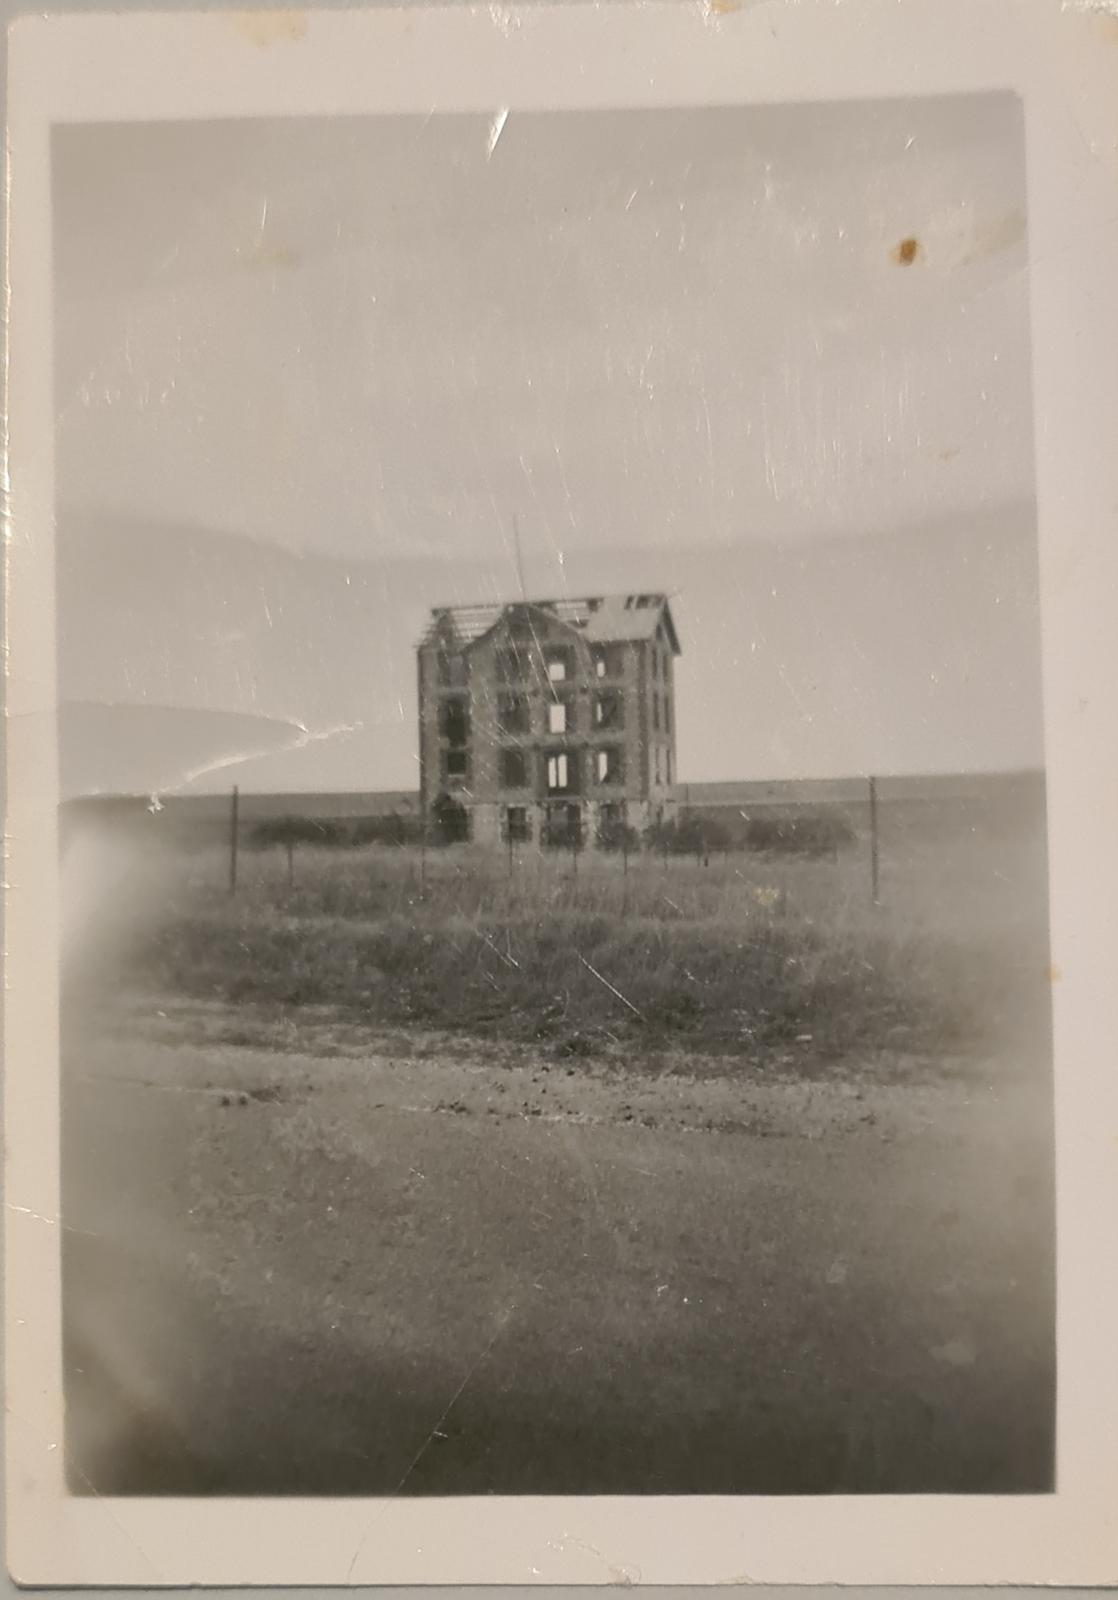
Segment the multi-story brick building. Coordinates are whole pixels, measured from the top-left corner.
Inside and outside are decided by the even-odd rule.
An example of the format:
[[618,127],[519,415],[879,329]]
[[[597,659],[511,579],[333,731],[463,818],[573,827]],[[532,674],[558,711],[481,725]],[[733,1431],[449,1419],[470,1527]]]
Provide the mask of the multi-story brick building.
[[674,661],[681,651],[667,598],[661,594],[628,595],[436,608],[418,648],[420,789],[427,821],[442,838],[591,845],[626,825],[640,830],[671,806],[675,771]]

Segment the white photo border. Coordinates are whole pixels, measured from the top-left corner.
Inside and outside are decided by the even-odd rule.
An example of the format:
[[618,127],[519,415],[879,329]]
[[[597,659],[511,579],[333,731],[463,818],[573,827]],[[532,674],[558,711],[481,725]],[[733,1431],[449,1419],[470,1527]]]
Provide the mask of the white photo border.
[[[42,1585],[323,1584],[1097,1584],[1118,1579],[1118,1305],[1113,1229],[1118,1212],[1114,840],[1118,777],[1118,684],[1112,643],[1118,562],[1118,14],[1039,0],[716,0],[642,4],[600,4],[32,17],[12,25],[9,64],[9,517],[6,547],[8,763],[5,994],[7,1469],[9,1567],[17,1581]],[[1058,1242],[1058,1423],[1056,1492],[1041,1496],[340,1499],[102,1499],[68,1495],[63,1474],[59,1254],[55,616],[54,609],[50,132],[55,123],[283,116],[867,100],[992,91],[1018,94],[1025,113],[1049,818],[1056,1083]]]

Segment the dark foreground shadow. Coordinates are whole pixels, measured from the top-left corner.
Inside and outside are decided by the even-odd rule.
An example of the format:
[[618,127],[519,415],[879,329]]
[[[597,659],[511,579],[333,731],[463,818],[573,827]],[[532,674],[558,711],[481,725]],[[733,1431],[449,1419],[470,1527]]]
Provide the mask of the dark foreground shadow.
[[[601,1367],[578,1386],[543,1371],[528,1385],[504,1358],[500,1335],[444,1371],[416,1362],[374,1362],[348,1347],[285,1341],[230,1307],[193,1295],[173,1269],[124,1259],[103,1241],[72,1235],[65,1248],[68,1310],[65,1345],[70,1485],[74,1494],[207,1496],[224,1495],[432,1496],[498,1494],[708,1494],[1043,1493],[1053,1488],[1054,1380],[1053,1364],[950,1381],[938,1394],[920,1386],[882,1390],[868,1361],[863,1385],[837,1393],[822,1373],[788,1391],[736,1403],[732,1364],[749,1365],[742,1347],[722,1369],[712,1366],[709,1405],[686,1415],[673,1414],[652,1391],[634,1396],[633,1374]],[[81,1286],[96,1280],[99,1305],[111,1303],[120,1326],[143,1327],[157,1382],[117,1359],[103,1316],[91,1319]],[[709,1359],[699,1348],[677,1351],[679,1361]]]

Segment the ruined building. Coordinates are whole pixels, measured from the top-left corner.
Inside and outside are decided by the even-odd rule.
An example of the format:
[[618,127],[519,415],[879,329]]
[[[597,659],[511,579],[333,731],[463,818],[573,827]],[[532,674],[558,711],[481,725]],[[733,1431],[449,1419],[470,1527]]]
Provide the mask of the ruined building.
[[418,648],[420,788],[427,824],[445,841],[536,843],[568,847],[616,840],[623,826],[640,830],[670,807],[675,773],[674,659],[681,653],[668,601],[663,594],[628,595],[436,608]]

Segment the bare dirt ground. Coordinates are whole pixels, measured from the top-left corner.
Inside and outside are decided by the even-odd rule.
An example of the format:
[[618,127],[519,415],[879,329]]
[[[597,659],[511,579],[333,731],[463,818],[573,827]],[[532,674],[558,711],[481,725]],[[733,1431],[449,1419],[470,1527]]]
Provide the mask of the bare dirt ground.
[[63,1133],[69,1447],[73,1487],[105,1493],[734,1493],[1039,1491],[1051,1485],[1053,1412],[1051,1109],[1047,1077],[1014,1061],[815,1060],[807,1038],[778,1063],[663,1056],[653,1069],[610,1057],[562,1062],[530,1049],[417,1031],[371,1031],[322,1011],[303,1013],[297,1034],[265,1011],[142,997],[66,1032]]

